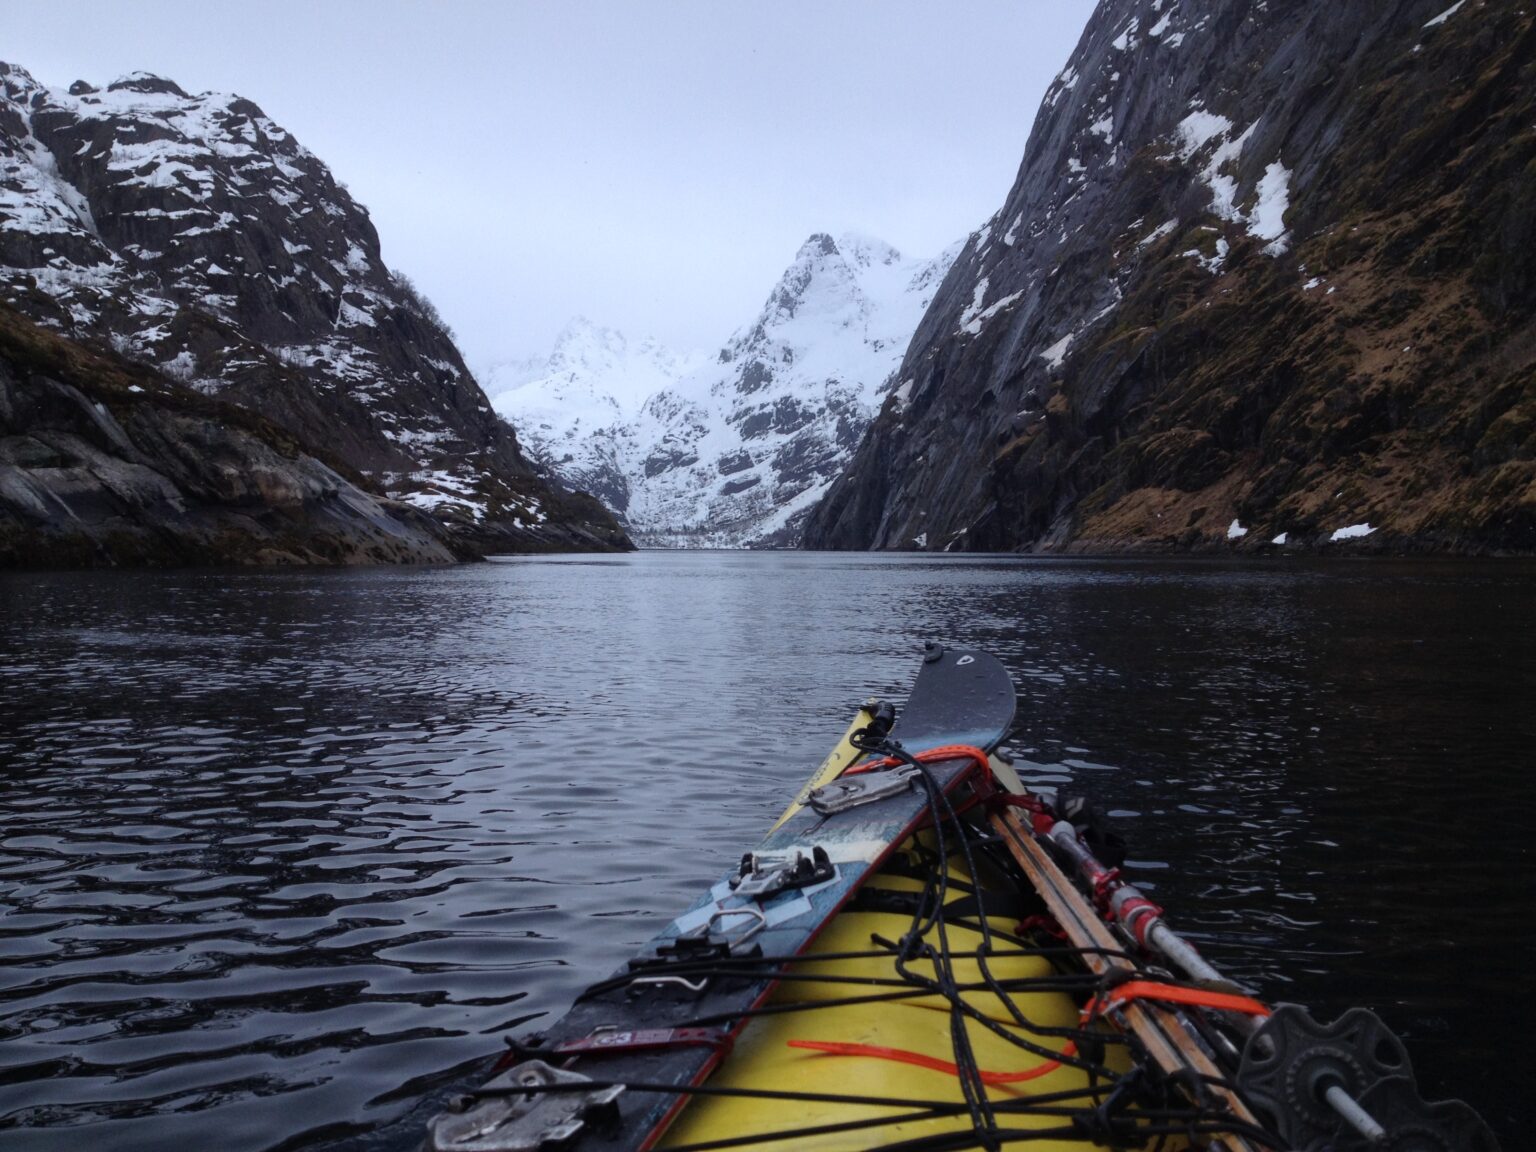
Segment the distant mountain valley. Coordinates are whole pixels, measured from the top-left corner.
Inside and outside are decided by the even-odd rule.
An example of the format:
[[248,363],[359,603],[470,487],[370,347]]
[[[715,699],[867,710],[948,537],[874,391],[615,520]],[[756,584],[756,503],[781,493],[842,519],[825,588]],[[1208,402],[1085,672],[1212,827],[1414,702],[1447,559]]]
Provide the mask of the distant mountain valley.
[[564,484],[593,492],[621,517],[637,543],[662,547],[785,547],[798,545],[803,520],[840,472],[890,387],[902,354],[960,245],[930,259],[910,259],[882,241],[862,236],[817,234],[807,240],[769,293],[763,308],[713,355],[674,352],[649,339],[631,342],[622,334],[578,319],[565,329],[546,363],[504,365],[482,374],[494,407],[517,427],[530,456]]

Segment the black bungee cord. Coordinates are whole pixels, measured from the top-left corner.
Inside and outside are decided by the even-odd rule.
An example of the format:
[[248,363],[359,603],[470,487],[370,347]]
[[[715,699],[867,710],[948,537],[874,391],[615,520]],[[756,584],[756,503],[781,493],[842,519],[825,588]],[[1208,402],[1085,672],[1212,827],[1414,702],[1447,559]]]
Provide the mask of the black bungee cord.
[[[899,974],[931,988],[951,1004],[951,1038],[963,1093],[971,1108],[974,1128],[972,1138],[992,1150],[1001,1134],[965,1025],[965,1018],[975,1018],[996,1033],[1016,1042],[1022,1041],[966,1005],[953,975],[953,956],[949,949],[946,914],[950,853],[945,834],[946,819],[954,827],[967,872],[974,882],[979,875],[967,830],[949,797],[925,766],[893,740],[861,740],[857,735],[853,742],[862,751],[878,753],[914,767],[923,782],[936,842],[936,868],[931,868],[912,925],[896,950],[895,964]],[[1125,1078],[1111,1074],[1099,1061],[1082,1061],[1092,1085],[1101,1075],[1113,1085],[1109,1098],[1076,1116],[1075,1121],[1095,1143],[1113,1143],[1115,1127],[1128,1123],[1121,1110],[1130,1099],[1130,1090],[1137,1073]],[[992,944],[992,931],[984,910],[978,910],[977,929],[982,939],[974,955],[985,986],[1004,1004],[1021,1029],[1036,1030],[986,963]],[[936,979],[929,980],[908,969],[907,962],[920,953],[934,964]],[[1102,1035],[1080,1028],[1070,1031],[1076,1042],[1098,1042]],[[940,947],[923,944],[920,952],[915,946],[933,928]],[[1181,1113],[1189,1128],[1204,1111],[1198,1108]],[[1034,1049],[1059,1061],[1062,1055]]]
[[[882,753],[914,768],[924,788],[938,856],[938,868],[929,874],[936,880],[928,886],[914,914],[913,923],[902,938],[893,963],[899,975],[930,986],[951,1005],[950,1018],[951,1045],[962,1094],[967,1102],[976,1134],[989,1152],[998,1147],[990,1135],[997,1130],[996,1120],[966,1027],[963,1000],[954,978],[953,961],[949,953],[948,931],[944,909],[948,894],[948,851],[945,832],[946,815],[954,822],[969,861],[969,848],[947,795],[927,767],[897,742],[881,736],[871,740],[856,732],[851,741],[856,748],[867,753]],[[920,954],[934,965],[935,979],[931,982],[912,973],[907,965]],[[939,946],[937,951],[923,940],[930,930],[935,931]],[[924,906],[931,894],[931,911],[924,917]],[[983,933],[982,950],[990,941]]]
[[[949,817],[960,833],[959,840],[964,850],[966,865],[973,879],[978,875],[963,824],[948,797],[932,778],[926,767],[894,742],[886,741],[865,749],[856,735],[852,743],[864,750],[882,754],[916,766],[926,783],[938,847],[937,867],[927,869],[928,885],[924,894],[925,900],[929,898],[935,876],[940,886],[930,923],[937,923],[943,919],[943,896],[948,886],[948,856],[939,815],[933,808],[932,798],[937,793],[948,810]],[[1118,1078],[1100,1063],[1077,1056],[1071,1057],[1037,1044],[1008,1030],[984,1015],[957,995],[948,995],[933,982],[907,970],[898,954],[897,969],[904,977],[920,983],[950,1001],[953,1010],[975,1021],[1007,1042],[1044,1059],[1056,1060],[1095,1075],[1104,1075],[1112,1081]],[[988,987],[1008,1008],[1021,1028],[1039,1035],[1065,1036],[1075,1041],[1098,1042],[1111,1038],[1079,1028],[1045,1029],[1030,1022],[985,966],[985,953],[989,950],[992,931],[984,916],[978,916],[983,943],[974,955]],[[941,935],[941,945],[947,948],[947,935]]]
[[[1152,1100],[1146,1067],[1121,1075],[1102,1063],[1102,1045],[1115,1042],[1139,1050],[1132,1037],[1086,1027],[1043,1026],[1027,1018],[1014,995],[1047,990],[1093,995],[1102,989],[1102,978],[1091,973],[1057,972],[1048,977],[998,978],[988,962],[1012,956],[1038,955],[1055,962],[1108,953],[1109,949],[1045,945],[994,928],[982,901],[952,923],[980,936],[979,946],[962,952],[950,946],[950,858],[961,861],[972,883],[954,885],[979,897],[982,892],[975,848],[986,850],[989,865],[1010,872],[993,854],[996,845],[963,816],[973,805],[957,807],[928,766],[896,743],[863,731],[852,738],[856,749],[913,766],[924,790],[933,844],[915,835],[911,844],[923,878],[910,925],[897,942],[872,937],[883,949],[780,957],[717,957],[668,967],[677,975],[856,985],[883,990],[823,1000],[791,1001],[696,1017],[673,1027],[737,1024],[754,1017],[849,1005],[937,997],[948,1005],[950,1038],[961,1101],[925,1101],[864,1095],[625,1082],[630,1091],[695,1096],[740,1097],[896,1109],[895,1113],[743,1135],[677,1146],[677,1152],[709,1152],[753,1144],[781,1143],[967,1115],[971,1128],[868,1146],[871,1152],[926,1152],[978,1148],[996,1152],[1004,1146],[1050,1138],[1119,1147],[1160,1148],[1171,1138],[1232,1133],[1269,1145],[1272,1137],[1221,1112],[1198,1106],[1170,1107],[1166,1084]],[[1014,1047],[1085,1072],[1088,1080],[1081,1088],[1000,1099],[991,1097],[966,1023],[973,1020]],[[891,955],[898,979],[785,971],[794,964]],[[1074,1040],[1072,1056],[1040,1045],[981,1012],[964,994],[984,990],[997,997],[1021,1032]],[[591,985],[577,1001],[622,988],[647,974],[637,970]],[[1025,1129],[1006,1126],[1008,1117],[1058,1117],[1067,1124]],[[981,981],[960,983],[954,967],[958,959],[974,959]],[[471,1094],[475,1096],[522,1095],[561,1089],[550,1085]],[[932,978],[910,967],[918,959],[933,964]],[[996,940],[1018,945],[998,952]],[[595,1079],[584,1088],[605,1086]],[[1137,963],[1123,951],[1114,955]]]

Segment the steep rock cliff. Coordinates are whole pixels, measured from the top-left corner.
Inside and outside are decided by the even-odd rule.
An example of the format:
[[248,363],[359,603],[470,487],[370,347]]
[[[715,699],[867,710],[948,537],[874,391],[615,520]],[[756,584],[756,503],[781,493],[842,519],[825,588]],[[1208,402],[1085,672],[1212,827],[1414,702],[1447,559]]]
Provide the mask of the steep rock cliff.
[[491,548],[623,545],[622,532],[595,502],[569,499],[533,473],[508,425],[495,415],[430,303],[384,264],[369,216],[321,162],[249,100],[224,94],[189,95],[165,78],[137,72],[100,90],[80,81],[65,91],[44,86],[15,65],[0,64],[0,297],[70,338],[100,342],[203,393],[259,412],[311,444],[321,444],[395,496],[434,513],[470,544]]
[[345,465],[309,454],[292,435],[256,414],[207,397],[142,365],[87,349],[41,328],[0,303],[0,567],[109,566],[143,564],[262,563],[431,563],[455,560],[454,546],[437,522],[414,506],[377,497],[343,474]]
[[807,546],[844,548],[1065,549],[1340,547],[1387,550],[1522,551],[1536,547],[1536,275],[1536,19],[1530,6],[1498,0],[1395,0],[1370,6],[1315,0],[1104,0],[1038,112],[1017,180],[1002,209],[965,247],[916,333],[889,399],[847,471],[808,521]]

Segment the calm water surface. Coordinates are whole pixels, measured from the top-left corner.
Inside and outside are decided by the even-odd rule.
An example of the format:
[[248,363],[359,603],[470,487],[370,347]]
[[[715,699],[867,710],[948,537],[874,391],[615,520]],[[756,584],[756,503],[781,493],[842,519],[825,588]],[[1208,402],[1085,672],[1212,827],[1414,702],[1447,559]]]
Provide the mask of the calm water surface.
[[1536,826],[1536,567],[1526,564],[1089,562],[771,554],[653,554],[533,559],[424,571],[0,575],[0,1148],[27,1150],[313,1147],[390,1122],[424,1092],[498,1048],[503,1030],[562,1010],[583,984],[608,973],[760,835],[866,695],[903,693],[924,637],[988,648],[1007,662],[1021,687],[1019,749],[1027,776],[1090,791],[1132,844],[1133,873],[1220,964],[1274,998],[1306,1001],[1327,1017],[1356,1002],[1374,1007],[1409,1041],[1425,1092],[1472,1099],[1515,1152],[1530,1129],[1536,888],[1529,841]]

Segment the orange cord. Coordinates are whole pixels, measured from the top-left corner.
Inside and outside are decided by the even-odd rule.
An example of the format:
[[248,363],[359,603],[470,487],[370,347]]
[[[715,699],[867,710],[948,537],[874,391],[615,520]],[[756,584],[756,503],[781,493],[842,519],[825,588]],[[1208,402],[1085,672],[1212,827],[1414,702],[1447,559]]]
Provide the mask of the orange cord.
[[[990,769],[990,762],[987,753],[981,749],[971,745],[949,745],[930,749],[916,754],[912,757],[923,764],[962,758],[971,758],[984,770]],[[848,776],[863,774],[881,768],[896,766],[905,762],[897,758],[892,757],[879,760],[873,760],[849,767],[841,775]]]
[[1259,1001],[1246,996],[1198,989],[1145,980],[1133,980],[1117,986],[1106,995],[1091,1001],[1084,1013],[1085,1020],[1136,1000],[1148,1000],[1207,1008],[1260,1017],[1271,1015],[1271,1009]]

